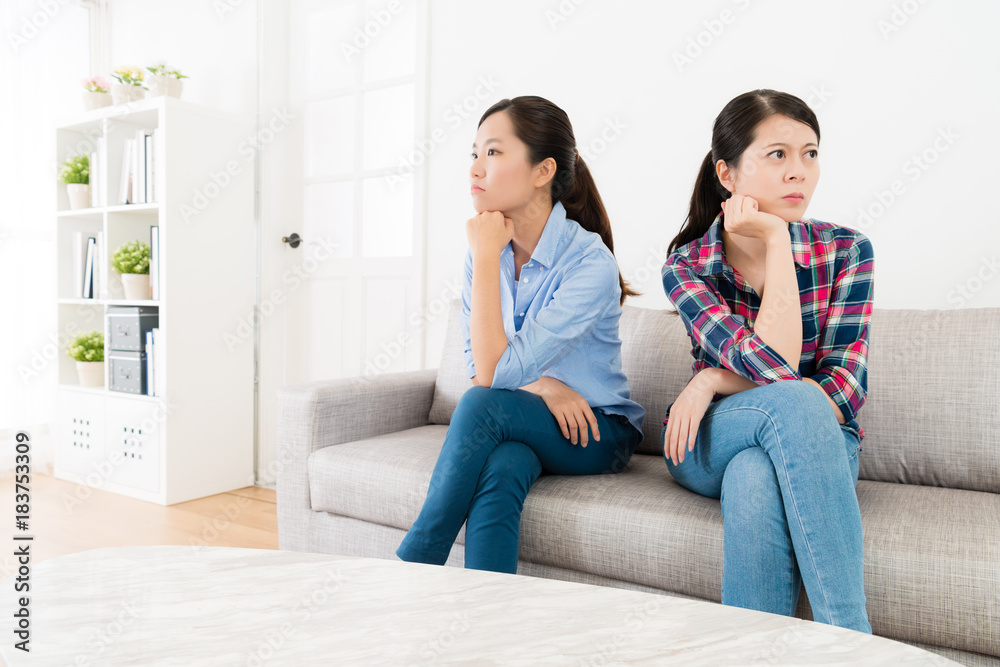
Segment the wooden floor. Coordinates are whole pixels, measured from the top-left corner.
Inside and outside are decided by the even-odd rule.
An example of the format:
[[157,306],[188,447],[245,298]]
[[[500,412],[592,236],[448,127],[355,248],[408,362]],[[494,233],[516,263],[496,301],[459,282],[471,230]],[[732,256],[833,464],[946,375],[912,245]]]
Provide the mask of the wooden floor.
[[[35,536],[32,545],[32,562],[36,563],[56,556],[103,547],[139,545],[182,545],[225,546],[264,549],[278,549],[275,490],[254,486],[166,507],[87,487],[78,490],[78,485],[35,472],[31,477],[29,534]],[[0,534],[15,535],[14,503],[15,487],[12,474],[0,477],[0,522],[7,524]],[[13,558],[0,556],[0,579],[10,575]]]

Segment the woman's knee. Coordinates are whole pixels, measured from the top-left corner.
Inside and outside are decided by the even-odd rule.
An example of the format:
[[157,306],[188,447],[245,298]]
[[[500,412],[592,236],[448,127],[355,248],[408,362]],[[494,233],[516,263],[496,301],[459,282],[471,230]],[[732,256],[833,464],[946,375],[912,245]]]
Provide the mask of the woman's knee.
[[487,423],[493,425],[507,423],[512,412],[510,408],[516,392],[504,389],[496,389],[480,386],[473,386],[462,395],[451,417],[451,422],[466,425]]
[[782,511],[782,498],[774,466],[768,454],[761,448],[753,447],[741,451],[733,457],[727,466],[722,481],[721,500],[723,514],[727,521],[737,520],[741,517],[755,518]]
[[758,407],[766,416],[766,422],[776,427],[800,431],[811,435],[813,440],[840,440],[842,436],[839,425],[824,390],[808,382],[789,380],[771,383],[758,388]]
[[518,495],[524,495],[542,472],[542,466],[535,452],[522,443],[511,441],[503,441],[491,452],[480,474],[479,488],[483,489],[515,491]]

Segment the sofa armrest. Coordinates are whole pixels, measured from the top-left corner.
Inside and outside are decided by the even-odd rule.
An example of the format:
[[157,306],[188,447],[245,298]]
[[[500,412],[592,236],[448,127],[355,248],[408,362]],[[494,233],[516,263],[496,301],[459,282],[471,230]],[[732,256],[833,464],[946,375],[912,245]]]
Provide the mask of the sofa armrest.
[[426,425],[434,393],[437,369],[423,370],[289,385],[278,390],[277,457],[276,492],[279,540],[279,550],[309,551],[309,522],[312,514],[306,465],[312,452],[325,447],[383,435]]

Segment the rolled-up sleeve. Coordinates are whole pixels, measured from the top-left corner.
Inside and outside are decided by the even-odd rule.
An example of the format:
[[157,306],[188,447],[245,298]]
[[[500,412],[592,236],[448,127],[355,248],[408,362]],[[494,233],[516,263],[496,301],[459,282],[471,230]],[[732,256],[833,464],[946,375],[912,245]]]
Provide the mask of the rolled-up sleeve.
[[664,291],[682,319],[694,345],[716,360],[719,365],[760,385],[768,384],[780,380],[801,379],[797,369],[791,368],[778,352],[764,342],[746,323],[746,319],[735,315],[716,290],[703,279],[683,256],[676,253],[670,255],[661,273]]
[[471,327],[470,323],[471,311],[471,291],[473,268],[471,251],[467,251],[465,261],[463,275],[462,304],[460,319],[464,344],[464,358],[469,378],[475,377],[476,373],[471,346]]
[[600,246],[583,255],[578,262],[564,269],[564,276],[546,303],[532,316],[527,317],[516,334],[508,339],[508,345],[498,362],[493,377],[492,388],[514,389],[537,381],[543,372],[568,354],[589,335],[610,305],[619,303],[620,291],[618,267],[614,257]]
[[854,419],[866,399],[867,389],[867,362],[871,317],[873,306],[874,275],[873,249],[868,238],[859,233],[850,249],[834,284],[826,321],[817,350],[815,380],[838,406],[846,419]]

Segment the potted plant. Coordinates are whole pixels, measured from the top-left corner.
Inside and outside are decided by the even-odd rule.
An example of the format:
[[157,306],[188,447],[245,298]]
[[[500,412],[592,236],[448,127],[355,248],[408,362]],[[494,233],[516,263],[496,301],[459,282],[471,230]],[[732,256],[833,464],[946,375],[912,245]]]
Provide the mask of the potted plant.
[[95,331],[77,336],[70,344],[67,353],[76,363],[80,386],[95,387],[104,386],[105,371],[104,366],[104,336],[102,332]]
[[148,245],[136,240],[124,244],[115,251],[112,257],[112,265],[114,270],[121,274],[126,299],[133,300],[147,300],[151,298],[149,279],[149,271],[150,249]]
[[104,107],[111,105],[112,101],[109,91],[109,85],[103,77],[97,76],[82,80],[85,90],[83,95],[84,109],[89,110]]
[[118,82],[111,85],[111,96],[114,104],[144,99],[145,91],[143,86],[144,74],[137,66],[120,66],[113,70],[112,75]]
[[168,95],[176,98],[180,98],[183,86],[182,78],[189,78],[175,69],[169,69],[164,61],[160,61],[151,67],[146,68],[151,73],[149,79],[149,96],[156,96]]
[[71,209],[89,208],[90,204],[89,167],[89,158],[87,154],[79,154],[63,162],[59,178],[67,185],[67,192]]

